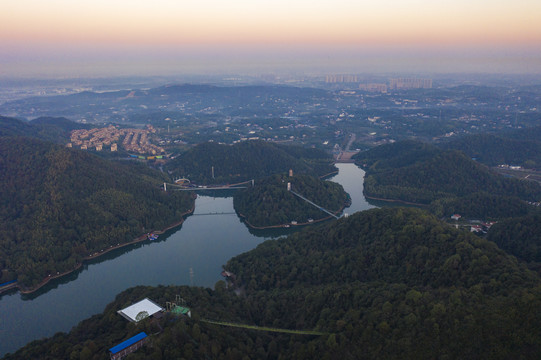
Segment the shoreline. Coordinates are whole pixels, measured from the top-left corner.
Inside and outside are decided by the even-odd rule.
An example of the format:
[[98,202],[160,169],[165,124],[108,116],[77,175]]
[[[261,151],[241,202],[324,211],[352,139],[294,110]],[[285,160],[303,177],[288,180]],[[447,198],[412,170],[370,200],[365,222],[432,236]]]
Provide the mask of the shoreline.
[[[70,274],[80,269],[86,261],[93,260],[114,250],[139,243],[143,241],[147,240],[147,235],[145,234],[135,238],[135,239],[129,242],[107,248],[94,255],[83,257],[81,262],[77,264],[75,268],[67,271],[46,277],[45,279],[36,286],[29,289],[21,289],[21,286],[16,283],[6,288],[0,289],[0,294],[16,288],[18,289],[19,293],[27,295],[27,294],[31,294],[37,291],[54,279],[57,279]],[[181,220],[170,225],[161,230],[149,231],[156,234],[162,234],[169,230],[182,225],[184,221],[184,217],[193,213],[195,209],[195,202],[191,209],[181,214]]]

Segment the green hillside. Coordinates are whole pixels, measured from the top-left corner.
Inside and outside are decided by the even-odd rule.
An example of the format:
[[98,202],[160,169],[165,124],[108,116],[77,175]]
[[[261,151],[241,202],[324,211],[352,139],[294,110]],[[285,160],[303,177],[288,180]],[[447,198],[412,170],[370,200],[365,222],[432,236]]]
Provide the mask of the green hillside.
[[461,150],[470,157],[475,158],[480,162],[490,166],[496,166],[502,164],[520,165],[529,168],[537,168],[541,167],[541,141],[539,135],[541,135],[541,127],[535,127],[506,133],[470,135],[441,145],[445,148]]
[[[100,314],[82,322],[68,334],[60,333],[51,338],[34,342],[4,359],[43,359],[64,358],[109,359],[108,349],[140,331],[152,334],[149,343],[129,357],[133,359],[266,359],[426,359],[431,358],[460,359],[537,359],[541,349],[541,312],[541,279],[491,242],[447,226],[425,212],[414,209],[393,208],[369,210],[317,228],[311,228],[284,239],[267,241],[251,251],[231,259],[225,268],[236,275],[235,288],[226,289],[222,281],[217,283],[214,290],[190,287],[136,287],[123,292]],[[168,314],[158,320],[146,320],[135,326],[115,313],[119,309],[147,296],[162,305],[174,299],[179,294],[192,310],[192,318],[177,318]],[[284,330],[307,330],[305,335],[288,333]]]
[[31,137],[46,141],[49,141],[61,144],[69,143],[71,130],[87,128],[87,125],[76,123],[65,118],[45,117],[38,118],[31,121],[27,122],[12,118],[0,116],[0,136],[16,136]]
[[[319,176],[333,172],[337,170],[332,164],[332,158],[322,150],[301,148],[296,146],[287,146],[261,141],[246,141],[231,145],[224,145],[211,142],[199,144],[168,163],[167,168],[174,176],[188,178],[193,182],[199,184],[214,184],[242,182],[252,179],[260,179],[276,173],[285,173],[292,168],[296,174],[307,174]],[[212,168],[214,168],[214,179],[212,175]]]
[[442,150],[432,145],[418,141],[410,140],[401,141],[376,147],[366,151],[356,154],[353,158],[358,166],[368,169],[372,172],[389,169],[394,169],[409,166],[432,158]]
[[263,243],[253,251],[233,258],[225,267],[236,274],[237,281],[245,287],[246,296],[252,300],[252,307],[245,310],[255,323],[294,328],[313,328],[335,334],[319,345],[313,356],[321,352],[321,358],[365,358],[534,358],[540,349],[541,329],[538,325],[541,319],[531,306],[541,302],[540,279],[490,242],[447,226],[420,210],[408,209],[375,209],[356,214],[331,225],[293,235],[287,239]]
[[182,219],[180,215],[193,207],[193,199],[185,192],[165,193],[159,188],[166,179],[163,174],[134,163],[118,163],[106,161],[90,154],[33,139],[20,137],[0,137],[0,233],[0,283],[15,278],[24,289],[34,287],[50,274],[72,270],[87,256],[121,243],[129,242],[137,236],[154,229],[160,229]]
[[535,209],[525,204],[529,201],[539,201],[541,197],[541,187],[538,183],[503,177],[493,172],[485,166],[471,159],[459,151],[453,150],[442,151],[429,145],[413,142],[397,143],[378,147],[359,154],[356,160],[357,164],[363,164],[367,172],[364,184],[364,191],[367,196],[391,200],[397,200],[427,205],[431,204],[431,209],[439,216],[449,216],[457,212],[468,217],[499,218],[524,215]]
[[506,220],[499,222],[493,226],[488,234],[488,239],[495,242],[501,248],[505,250],[519,259],[528,263],[534,269],[541,273],[541,214],[539,213]]
[[291,193],[287,189],[287,182],[291,184],[293,190],[313,202],[332,212],[338,213],[346,205],[347,195],[341,185],[306,175],[298,175],[291,177],[284,175],[275,175],[260,181],[256,182],[255,186],[237,192],[234,197],[234,205],[236,212],[242,215],[250,225],[257,227],[275,226],[290,223],[294,221],[298,223],[308,223],[310,218],[313,222],[330,216]]

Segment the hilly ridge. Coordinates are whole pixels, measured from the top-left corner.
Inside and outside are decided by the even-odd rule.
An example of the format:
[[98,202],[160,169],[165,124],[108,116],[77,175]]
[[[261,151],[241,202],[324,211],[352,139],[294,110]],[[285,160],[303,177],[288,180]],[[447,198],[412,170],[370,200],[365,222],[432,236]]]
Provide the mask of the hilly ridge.
[[70,136],[70,132],[73,130],[89,127],[87,125],[76,123],[68,119],[61,117],[41,117],[28,122],[13,118],[0,116],[0,136],[16,136],[31,137],[46,141],[62,144],[69,142]]
[[489,166],[495,166],[503,164],[507,164],[524,166],[530,168],[536,168],[541,166],[541,141],[538,139],[541,134],[541,127],[534,127],[532,128],[517,130],[510,132],[503,132],[496,134],[482,134],[466,136],[456,140],[441,144],[443,148],[460,150],[469,156]]
[[[541,306],[541,279],[491,242],[450,227],[423,211],[415,209],[394,208],[370,210],[275,241],[266,241],[250,252],[234,257],[224,268],[235,273],[240,296],[219,281],[214,290],[177,286],[136,287],[119,294],[103,313],[86,320],[67,334],[58,334],[50,339],[33,342],[5,359],[66,357],[75,352],[96,359],[108,359],[107,349],[139,330],[154,333],[149,344],[133,354],[132,358],[236,358],[333,359],[337,358],[354,359],[482,358],[501,359],[512,358],[535,359],[539,354],[541,341],[540,314],[534,310]],[[177,319],[167,314],[159,321],[146,320],[135,328],[116,313],[119,308],[148,296],[162,305],[175,294],[180,294],[192,310],[192,318]],[[205,323],[201,318],[289,329],[315,329],[325,335],[307,337],[235,328],[225,328]]]
[[[297,174],[308,174],[316,176],[320,176],[335,172],[336,168],[332,164],[332,158],[322,150],[312,149],[305,149],[301,147],[281,145],[269,142],[259,141],[245,141],[232,145],[225,145],[209,142],[197,145],[167,164],[167,170],[175,177],[185,177],[198,184],[236,183],[265,177],[274,174],[287,172],[291,169]],[[212,170],[214,168],[214,178]]]
[[394,144],[384,145],[356,155],[356,163],[364,166],[367,172],[364,185],[364,191],[367,196],[390,200],[397,200],[427,205],[431,205],[432,211],[438,215],[448,217],[460,209],[462,214],[470,217],[495,218],[503,218],[513,216],[521,216],[534,209],[526,203],[541,200],[541,186],[533,182],[503,177],[491,171],[488,167],[473,160],[457,150],[441,150],[432,146],[417,142],[398,142]]
[[182,219],[181,215],[193,207],[193,199],[186,193],[164,193],[159,187],[166,179],[163,174],[134,163],[109,162],[90,154],[34,139],[21,137],[0,137],[0,169],[3,175],[0,180],[0,223],[2,234],[0,256],[0,282],[16,279],[22,288],[32,288],[50,274],[72,270],[86,257],[98,251],[130,241],[148,231],[164,228]]
[[347,204],[347,195],[341,185],[328,181],[324,181],[308,175],[298,175],[291,177],[283,175],[275,175],[256,182],[255,186],[237,192],[234,197],[234,207],[236,212],[242,215],[249,224],[254,227],[263,227],[288,225],[292,222],[300,224],[306,224],[330,217],[328,214],[292,194],[287,188],[288,182],[293,189],[320,206],[332,212],[338,213]]

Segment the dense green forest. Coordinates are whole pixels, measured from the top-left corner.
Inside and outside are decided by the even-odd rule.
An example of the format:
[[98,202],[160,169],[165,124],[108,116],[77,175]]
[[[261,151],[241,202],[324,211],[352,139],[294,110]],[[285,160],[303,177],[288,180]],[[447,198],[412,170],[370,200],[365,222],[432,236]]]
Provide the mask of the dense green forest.
[[382,170],[395,169],[405,167],[431,159],[441,151],[438,148],[430,144],[412,140],[411,139],[375,147],[363,152],[356,154],[353,158],[357,165],[374,172]]
[[[214,290],[191,287],[136,287],[123,292],[100,314],[82,322],[68,334],[60,333],[49,339],[35,341],[4,359],[108,359],[108,349],[140,331],[151,333],[150,343],[129,357],[133,359],[191,359],[195,358],[230,359],[415,359],[438,358],[537,359],[541,349],[541,281],[540,277],[491,242],[448,226],[427,213],[417,209],[394,208],[369,210],[314,228],[308,228],[287,238],[263,242],[255,249],[230,260],[225,267],[236,275],[235,284],[227,289],[222,280],[217,283]],[[159,320],[148,319],[137,325],[128,322],[115,312],[146,296],[161,304],[174,300],[179,294],[192,310],[193,318],[175,318],[168,314]],[[286,329],[317,330],[324,335],[296,335],[206,324],[205,319]]]
[[541,197],[541,186],[533,182],[504,177],[494,173],[487,167],[473,160],[456,150],[441,150],[430,145],[409,141],[380,146],[357,155],[356,163],[364,166],[367,172],[364,185],[365,195],[377,198],[399,200],[421,204],[432,204],[431,209],[440,216],[448,216],[459,211],[467,217],[500,218],[524,215],[534,209],[527,206],[526,201],[539,201]]
[[161,229],[181,220],[181,214],[192,208],[194,202],[191,196],[184,192],[164,193],[160,187],[166,179],[166,175],[134,162],[110,162],[93,155],[35,139],[20,137],[0,137],[0,256],[0,283],[17,278],[22,289],[36,287],[46,276],[72,270],[87,256],[121,243],[129,242],[137,236],[155,229]]
[[313,221],[329,217],[329,215],[291,193],[286,189],[289,181],[293,190],[313,202],[332,212],[338,213],[347,203],[347,195],[341,185],[328,181],[324,181],[310,175],[296,175],[292,177],[284,175],[274,175],[256,182],[254,186],[237,192],[234,197],[234,205],[235,211],[243,216],[250,225],[257,227],[275,226],[290,223],[294,221],[300,223],[308,223],[310,218]]
[[27,122],[12,118],[0,116],[0,136],[16,136],[31,137],[60,144],[64,144],[70,141],[70,134],[72,130],[79,129],[88,128],[91,126],[77,123],[65,118],[43,117]]
[[460,197],[453,197],[443,198],[433,201],[428,208],[432,213],[439,217],[447,217],[451,214],[461,214],[471,219],[496,220],[509,217],[522,216],[535,212],[537,209],[517,197],[503,196],[480,191]]
[[[332,164],[332,157],[322,150],[314,149],[307,149],[297,146],[278,145],[274,143],[261,141],[246,141],[231,145],[226,145],[210,142],[199,144],[167,164],[167,170],[176,177],[188,178],[193,182],[199,184],[220,184],[241,182],[253,179],[259,179],[273,174],[286,172],[292,168],[296,174],[308,174],[316,176],[320,176],[335,172],[336,168]],[[214,177],[212,177],[212,168],[214,168]]]
[[519,259],[528,263],[534,269],[541,273],[541,214],[537,213],[521,217],[503,220],[493,226],[488,234],[488,239],[495,242],[498,246]]
[[461,150],[470,157],[474,158],[478,161],[490,166],[495,166],[503,164],[519,165],[528,168],[539,168],[541,164],[541,126],[534,128],[522,129],[506,133],[469,135],[440,145],[444,148]]

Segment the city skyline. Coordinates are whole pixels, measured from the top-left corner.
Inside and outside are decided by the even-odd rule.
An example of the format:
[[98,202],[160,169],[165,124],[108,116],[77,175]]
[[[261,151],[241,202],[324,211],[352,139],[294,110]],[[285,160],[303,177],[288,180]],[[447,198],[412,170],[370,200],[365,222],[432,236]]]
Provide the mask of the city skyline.
[[156,0],[152,2],[119,0],[114,2],[98,0],[92,2],[57,0],[42,2],[33,0],[4,3],[5,10],[0,14],[0,75],[113,75],[195,73],[251,73],[275,71],[334,72],[486,72],[541,73],[541,23],[537,20],[541,11],[541,3],[533,0],[458,1],[448,4],[437,4],[423,0],[392,0],[357,2],[348,0],[326,1],[248,1],[240,0],[221,2],[216,0],[190,1]]

